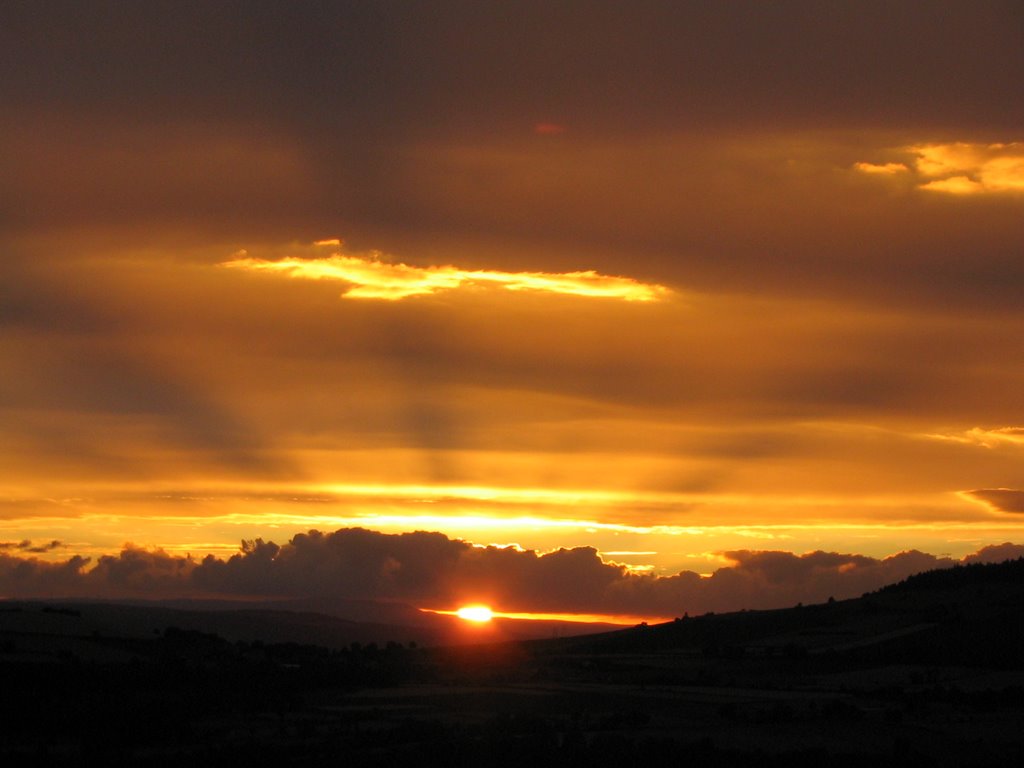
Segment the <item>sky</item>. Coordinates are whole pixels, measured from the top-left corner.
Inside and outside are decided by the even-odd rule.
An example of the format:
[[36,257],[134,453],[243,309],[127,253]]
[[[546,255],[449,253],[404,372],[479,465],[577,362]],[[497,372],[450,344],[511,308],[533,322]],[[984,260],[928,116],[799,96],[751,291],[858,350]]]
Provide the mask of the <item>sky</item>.
[[502,610],[662,617],[853,595],[927,567],[1024,553],[1024,100],[1024,8],[1017,2],[529,2],[120,3],[39,1],[0,8],[0,584],[0,595],[329,595],[396,600],[443,611],[473,599]]

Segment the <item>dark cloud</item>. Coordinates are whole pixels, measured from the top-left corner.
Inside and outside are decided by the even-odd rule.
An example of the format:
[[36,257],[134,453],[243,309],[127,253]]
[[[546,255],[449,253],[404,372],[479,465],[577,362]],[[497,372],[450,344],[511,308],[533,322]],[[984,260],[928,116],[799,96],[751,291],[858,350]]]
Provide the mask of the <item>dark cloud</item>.
[[116,556],[101,556],[97,561],[95,567],[85,575],[86,590],[93,585],[112,594],[159,595],[180,592],[196,566],[192,558],[170,555],[159,549],[151,551],[133,547],[126,547]]
[[962,561],[967,564],[976,563],[995,563],[1018,558],[1024,557],[1024,545],[1014,544],[1009,542],[1005,542],[1001,544],[985,546],[976,553],[966,556]]
[[68,546],[59,540],[54,539],[42,544],[32,545],[25,547],[21,547],[24,551],[34,553],[45,553],[57,549],[65,548]]
[[88,596],[93,593],[99,596],[111,596],[110,590],[103,588],[94,590],[90,588],[83,570],[90,562],[89,558],[76,555],[63,562],[53,563],[33,558],[24,558],[0,552],[0,592],[6,597],[38,597],[64,595],[69,596]]
[[30,553],[44,553],[68,546],[61,541],[55,539],[41,544],[35,545],[31,540],[25,539],[18,542],[0,542],[0,550],[17,550]]
[[[875,2],[827,9],[803,0],[744,7],[702,3],[524,2],[511,10],[458,0],[420,7],[398,2],[366,3],[339,1],[306,6],[279,2],[253,2],[242,9],[229,4],[155,2],[127,9],[116,3],[41,2],[6,8],[3,40],[4,100],[16,104],[51,101],[109,110],[154,112],[164,117],[186,110],[213,117],[240,113],[312,124],[325,120],[333,131],[360,123],[387,131],[429,130],[453,121],[465,131],[500,119],[532,126],[542,120],[574,125],[586,119],[607,126],[673,121],[721,124],[739,120],[762,122],[813,118],[819,125],[851,120],[885,122],[895,113],[913,113],[918,121],[940,126],[969,113],[975,123],[1017,128],[1022,114],[1005,95],[1015,89],[1024,61],[1017,36],[1021,9],[1013,2],[898,4]],[[992,54],[986,57],[967,55],[979,45]]]
[[[129,596],[209,596],[284,597],[316,599],[327,610],[335,599],[403,600],[423,607],[448,608],[469,600],[483,600],[502,610],[675,616],[683,613],[777,607],[855,596],[924,570],[953,566],[957,561],[910,550],[884,559],[820,551],[800,555],[779,551],[731,551],[723,554],[734,563],[705,578],[687,570],[666,578],[631,572],[623,566],[603,560],[593,548],[559,549],[545,554],[512,548],[479,547],[435,533],[384,534],[361,529],[343,529],[326,534],[315,531],[297,535],[283,545],[257,540],[244,542],[241,552],[224,561],[210,556],[201,561],[129,547],[116,556],[102,556],[92,570],[84,570],[87,561],[77,557],[58,565],[0,553],[0,587],[8,596],[85,595],[100,597]],[[1024,547],[1007,544],[983,549],[963,562],[987,562],[1019,556]]]
[[998,511],[1012,513],[1024,513],[1024,491],[1015,489],[1003,488],[981,489],[967,491],[969,495],[987,504]]
[[115,314],[85,299],[79,290],[59,279],[55,279],[51,271],[34,259],[18,260],[9,256],[0,262],[0,327],[8,333],[62,333],[78,338],[92,334],[110,332],[118,329],[118,320]]

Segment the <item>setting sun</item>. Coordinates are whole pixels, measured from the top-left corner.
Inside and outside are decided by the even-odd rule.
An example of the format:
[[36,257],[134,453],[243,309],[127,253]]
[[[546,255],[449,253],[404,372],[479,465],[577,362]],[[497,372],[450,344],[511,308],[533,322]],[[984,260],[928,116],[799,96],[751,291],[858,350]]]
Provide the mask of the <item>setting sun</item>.
[[456,615],[463,620],[479,623],[485,623],[491,621],[493,617],[493,613],[489,607],[480,605],[472,605],[460,608],[456,611]]

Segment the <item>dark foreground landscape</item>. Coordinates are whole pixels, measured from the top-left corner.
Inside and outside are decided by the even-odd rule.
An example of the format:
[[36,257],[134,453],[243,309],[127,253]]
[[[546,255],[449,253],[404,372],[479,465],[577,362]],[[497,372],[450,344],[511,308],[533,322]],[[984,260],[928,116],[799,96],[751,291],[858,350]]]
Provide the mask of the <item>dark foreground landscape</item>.
[[[675,765],[846,766],[877,764],[944,766],[1019,764],[1024,757],[1024,560],[930,572],[857,599],[779,610],[701,616],[595,635],[429,648],[398,626],[391,641],[341,642],[330,617],[218,609],[225,635],[195,628],[195,612],[53,601],[0,603],[0,759],[4,764],[72,765],[84,761],[118,764],[474,765],[627,765],[656,760]],[[312,640],[236,639],[240,623],[248,627],[307,627]],[[112,615],[132,631],[97,629]],[[371,627],[350,626],[371,636]]]

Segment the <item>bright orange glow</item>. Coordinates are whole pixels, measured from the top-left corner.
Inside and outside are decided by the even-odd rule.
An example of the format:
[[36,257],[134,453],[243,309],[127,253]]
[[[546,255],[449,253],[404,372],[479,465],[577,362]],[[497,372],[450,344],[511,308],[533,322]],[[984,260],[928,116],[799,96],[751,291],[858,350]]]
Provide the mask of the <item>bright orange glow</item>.
[[461,619],[476,623],[483,623],[490,622],[494,615],[489,607],[481,605],[472,605],[460,608],[454,613]]
[[[507,619],[537,621],[555,621],[579,623],[590,623],[611,624],[625,626],[634,626],[641,623],[653,624],[671,621],[673,617],[628,615],[622,614],[527,612],[515,612],[495,611],[483,606],[474,605],[461,608],[457,610],[445,610],[421,608],[423,612],[453,616],[471,621],[482,622],[494,619]],[[488,618],[473,618],[468,612],[480,611]]]
[[365,256],[352,256],[338,253],[326,258],[310,259],[290,257],[274,261],[244,257],[223,262],[221,266],[252,271],[278,272],[294,278],[345,282],[353,286],[343,293],[343,298],[396,300],[469,286],[496,285],[511,291],[527,290],[585,297],[613,298],[627,301],[646,302],[659,300],[671,292],[664,286],[639,282],[630,278],[603,275],[591,270],[564,273],[508,272],[489,270],[464,270],[451,265],[423,267],[381,261],[378,252]]

